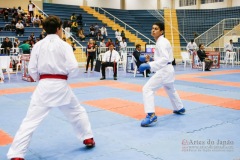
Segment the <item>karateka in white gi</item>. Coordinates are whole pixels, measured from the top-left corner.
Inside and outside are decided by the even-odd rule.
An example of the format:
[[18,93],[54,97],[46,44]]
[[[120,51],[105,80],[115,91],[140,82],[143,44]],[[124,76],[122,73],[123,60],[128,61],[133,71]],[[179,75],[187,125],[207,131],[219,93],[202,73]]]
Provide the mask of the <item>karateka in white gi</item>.
[[51,109],[55,107],[58,107],[72,124],[78,138],[83,141],[84,144],[89,147],[93,147],[95,144],[91,127],[86,110],[79,104],[78,99],[74,94],[72,90],[67,83],[67,79],[70,78],[79,76],[79,71],[78,64],[74,55],[72,47],[61,39],[62,35],[62,22],[57,16],[49,16],[44,20],[43,25],[44,30],[49,34],[42,40],[35,44],[32,50],[28,70],[30,75],[34,80],[39,82],[32,96],[28,112],[16,134],[12,144],[7,154],[7,157],[12,160],[23,160],[30,142],[33,133],[40,123],[48,114]]
[[144,108],[145,112],[147,115],[145,119],[141,122],[141,126],[145,127],[150,125],[157,121],[157,115],[156,117],[155,112],[154,93],[161,87],[163,87],[167,93],[171,101],[172,105],[174,109],[173,113],[178,114],[182,114],[186,111],[181,100],[174,86],[174,69],[172,65],[172,61],[174,60],[173,55],[172,48],[170,43],[164,36],[164,23],[154,23],[152,27],[151,34],[154,38],[156,41],[156,46],[154,54],[154,61],[150,61],[150,57],[149,55],[145,57],[146,58],[141,61],[148,61],[148,63],[144,63],[140,65],[139,70],[142,72],[147,69],[149,69],[156,72],[148,81],[144,86],[143,89],[143,96]]

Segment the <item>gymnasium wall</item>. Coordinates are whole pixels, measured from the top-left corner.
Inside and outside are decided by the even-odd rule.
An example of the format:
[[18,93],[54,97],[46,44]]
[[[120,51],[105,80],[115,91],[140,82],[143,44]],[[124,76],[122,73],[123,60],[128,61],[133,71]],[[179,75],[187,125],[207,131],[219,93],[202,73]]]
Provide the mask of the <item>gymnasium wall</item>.
[[[11,8],[15,6],[17,8],[19,6],[21,6],[22,9],[27,10],[27,7],[29,3],[29,0],[0,0],[0,7],[3,8]],[[32,0],[32,2],[38,6],[38,7],[42,9],[42,0]]]

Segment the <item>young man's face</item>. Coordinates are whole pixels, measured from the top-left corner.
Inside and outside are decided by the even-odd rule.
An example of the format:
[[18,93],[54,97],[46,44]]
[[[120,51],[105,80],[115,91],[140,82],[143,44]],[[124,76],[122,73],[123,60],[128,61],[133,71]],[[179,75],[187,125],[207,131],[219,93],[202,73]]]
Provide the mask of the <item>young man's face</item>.
[[140,51],[141,51],[141,46],[137,47],[137,50]]
[[156,39],[162,35],[163,33],[162,29],[161,31],[158,25],[154,25],[152,26],[151,35]]
[[110,49],[112,51],[114,48],[113,44],[112,46],[111,44],[109,47],[109,51]]

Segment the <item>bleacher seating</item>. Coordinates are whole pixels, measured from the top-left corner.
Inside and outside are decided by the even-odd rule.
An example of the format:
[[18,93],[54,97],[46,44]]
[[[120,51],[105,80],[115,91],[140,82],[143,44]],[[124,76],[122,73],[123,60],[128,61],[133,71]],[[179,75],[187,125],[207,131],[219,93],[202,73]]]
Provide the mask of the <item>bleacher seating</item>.
[[[240,17],[240,13],[239,11],[240,7],[233,7],[229,8],[211,9],[205,9],[197,10],[193,9],[181,10],[182,9],[177,10],[178,21],[179,29],[180,33],[184,36],[187,41],[189,41],[194,38],[194,34],[195,32],[199,35],[203,33],[213,26],[220,22],[222,20],[228,18],[238,18]],[[187,44],[181,36],[180,42],[181,40],[181,46],[186,46]]]
[[[152,25],[154,22],[159,21],[158,19],[154,17],[146,10],[122,10],[116,9],[102,8],[111,14],[118,18],[125,23],[129,25],[144,35],[150,39],[154,41],[154,40],[151,35],[151,31]],[[139,37],[146,42],[148,42],[148,40],[142,36],[140,34]],[[137,33],[133,30],[132,31],[129,27],[129,31],[133,33],[133,34]],[[124,24],[118,21],[117,21],[123,28],[124,26]],[[105,15],[111,19],[115,19],[107,14]],[[100,14],[104,12],[100,10]]]
[[[63,20],[68,19],[66,20],[70,20],[70,18],[73,12],[77,16],[80,14],[82,14],[83,19],[82,20],[83,24],[82,28],[83,27],[85,34],[89,34],[89,27],[92,25],[97,23],[100,26],[98,27],[102,27],[104,24],[107,28],[108,36],[107,38],[111,38],[114,42],[115,40],[115,31],[113,30],[109,27],[107,27],[107,24],[102,23],[101,21],[91,15],[87,13],[82,9],[78,6],[73,5],[55,4],[43,3],[43,10],[46,14],[50,15],[54,15],[58,16]],[[81,42],[79,38],[76,37],[76,38],[83,46],[87,46],[87,43],[89,38],[87,36],[85,42]],[[133,46],[133,43],[128,43],[129,46]]]

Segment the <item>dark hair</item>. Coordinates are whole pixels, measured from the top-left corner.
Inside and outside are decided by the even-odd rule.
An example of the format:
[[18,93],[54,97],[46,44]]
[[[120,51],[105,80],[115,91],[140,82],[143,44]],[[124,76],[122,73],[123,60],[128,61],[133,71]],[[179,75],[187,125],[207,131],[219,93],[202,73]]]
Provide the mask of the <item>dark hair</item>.
[[165,30],[164,23],[162,22],[156,22],[152,25],[156,25],[160,28],[160,32],[162,29],[164,31]]
[[55,16],[50,16],[46,18],[43,22],[43,28],[46,32],[48,34],[55,34],[57,32],[57,28],[58,28],[60,29],[62,25],[62,22],[59,17]]
[[109,43],[109,46],[108,47],[112,45],[114,48],[114,43]]
[[202,43],[199,44],[199,50],[200,48],[203,44],[204,43]]
[[194,41],[194,39],[191,39],[192,44]]
[[136,47],[137,48],[141,47],[141,45],[139,44],[137,44]]

